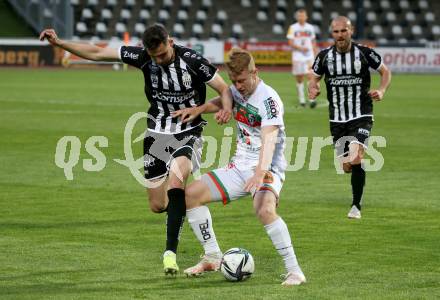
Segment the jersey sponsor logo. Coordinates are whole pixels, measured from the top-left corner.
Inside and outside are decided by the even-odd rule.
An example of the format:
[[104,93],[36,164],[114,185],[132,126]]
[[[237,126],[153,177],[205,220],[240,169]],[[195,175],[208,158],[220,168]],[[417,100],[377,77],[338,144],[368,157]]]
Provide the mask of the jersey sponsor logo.
[[154,88],[158,88],[158,76],[155,74],[151,73],[150,76],[151,81],[153,89]]
[[155,165],[155,159],[152,157],[148,157],[150,158],[145,157],[144,160],[144,167],[147,168],[151,167]]
[[195,91],[191,91],[187,93],[183,93],[179,92],[180,93],[170,92],[168,90],[168,95],[165,94],[165,91],[161,92],[154,90],[153,89],[152,98],[170,103],[182,103],[189,100],[194,98],[195,94]]
[[191,76],[186,70],[182,70],[182,79],[183,85],[184,85],[186,89],[191,89],[192,81]]
[[273,97],[270,97],[264,101],[264,103],[266,108],[267,118],[270,119],[276,118],[278,116],[279,110],[278,104],[271,98]]
[[209,67],[203,64],[201,64],[200,68],[199,66],[199,70],[200,70],[208,77],[209,77],[211,76],[210,72]]
[[123,50],[123,57],[125,58],[129,58],[133,60],[137,60],[139,58],[139,54],[136,54],[125,50],[124,52]]
[[359,128],[358,131],[358,133],[364,135],[368,137],[370,133],[367,129],[361,128]]
[[184,53],[183,56],[186,57],[190,57],[191,55],[192,54],[188,51]]
[[253,106],[248,104],[244,106],[237,104],[235,116],[234,117],[237,121],[247,125],[251,127],[256,127],[261,126],[261,118],[258,114],[258,110],[257,108]]
[[299,31],[295,32],[295,37],[311,37],[312,35],[311,31],[305,30],[307,31]]
[[380,58],[373,52],[372,51],[369,55],[376,63],[380,63]]
[[263,179],[263,183],[267,184],[271,184],[275,181],[274,180],[272,173],[269,171],[268,170],[265,174]]
[[357,85],[362,84],[363,81],[362,78],[358,77],[351,77],[349,78],[330,78],[329,80],[329,84],[333,86],[346,86]]

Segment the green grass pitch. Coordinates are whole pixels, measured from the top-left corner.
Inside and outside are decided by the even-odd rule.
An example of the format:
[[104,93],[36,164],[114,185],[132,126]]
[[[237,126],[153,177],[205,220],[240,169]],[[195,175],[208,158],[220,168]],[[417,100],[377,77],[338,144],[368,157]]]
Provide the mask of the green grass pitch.
[[[218,239],[223,250],[237,246],[247,248],[254,256],[257,269],[252,279],[241,283],[229,283],[218,273],[209,274],[203,278],[188,279],[181,275],[174,279],[166,279],[162,273],[161,256],[164,246],[164,216],[149,212],[144,189],[134,179],[127,168],[112,160],[124,158],[123,145],[124,125],[133,113],[146,110],[147,102],[143,94],[143,77],[138,71],[119,72],[95,70],[0,69],[0,299],[333,299],[353,298],[364,299],[432,299],[440,297],[440,172],[439,138],[440,128],[439,76],[396,75],[384,101],[375,105],[375,123],[372,134],[386,137],[387,148],[378,148],[386,161],[381,172],[368,172],[364,198],[363,220],[351,221],[346,218],[350,202],[349,176],[335,174],[331,147],[324,148],[318,172],[307,170],[311,151],[307,152],[305,167],[295,172],[288,172],[278,212],[288,224],[299,260],[309,282],[303,286],[292,288],[281,288],[279,275],[284,272],[281,260],[253,213],[250,197],[234,202],[227,206],[217,203],[210,206]],[[327,109],[322,95],[317,110],[296,108],[294,83],[290,74],[262,72],[261,77],[278,91],[285,104],[287,135],[295,137],[329,136]],[[64,136],[77,136],[82,144],[80,160],[73,170],[74,181],[67,181],[62,170],[55,165],[54,158],[57,141]],[[108,148],[101,148],[107,159],[106,167],[100,172],[86,172],[82,166],[83,160],[92,158],[83,148],[89,136],[107,136],[109,143]],[[179,248],[178,263],[182,269],[196,263],[202,249],[186,223]],[[204,134],[221,138],[224,131],[211,120]],[[141,152],[141,142],[133,145],[138,156]],[[136,129],[141,134],[144,125],[139,123]]]

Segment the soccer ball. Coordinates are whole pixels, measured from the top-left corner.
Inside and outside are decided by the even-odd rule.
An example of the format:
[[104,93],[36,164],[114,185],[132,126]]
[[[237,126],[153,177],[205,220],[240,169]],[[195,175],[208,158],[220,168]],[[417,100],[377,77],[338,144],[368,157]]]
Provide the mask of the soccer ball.
[[232,248],[224,253],[221,264],[220,269],[225,278],[229,281],[237,282],[238,281],[242,281],[248,278],[253,274],[255,267],[253,258],[251,254],[247,250],[240,248]]

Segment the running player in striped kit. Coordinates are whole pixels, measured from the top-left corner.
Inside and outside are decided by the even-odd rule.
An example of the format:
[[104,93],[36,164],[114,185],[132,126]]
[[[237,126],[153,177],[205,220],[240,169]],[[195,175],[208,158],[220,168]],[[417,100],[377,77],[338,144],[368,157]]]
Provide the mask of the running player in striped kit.
[[232,102],[228,87],[213,65],[199,54],[191,49],[176,45],[162,25],[156,24],[148,27],[143,34],[142,40],[144,47],[123,46],[118,49],[104,48],[93,45],[60,40],[53,29],[46,29],[40,35],[41,40],[47,39],[50,43],[83,58],[96,61],[123,62],[137,68],[143,72],[145,85],[145,93],[150,105],[147,123],[148,130],[144,140],[144,166],[148,197],[151,210],[156,213],[167,212],[166,232],[167,236],[166,247],[163,257],[164,271],[166,275],[176,275],[179,270],[176,260],[177,247],[186,212],[184,187],[191,171],[199,167],[202,145],[201,133],[206,122],[199,116],[183,124],[180,119],[172,116],[173,112],[184,108],[200,106],[205,102],[207,84],[219,94],[224,107],[216,116],[218,123],[224,123],[230,120],[232,109]]
[[[331,22],[331,31],[335,44],[323,50],[318,54],[312,67],[314,76],[309,85],[309,94],[311,98],[316,98],[320,92],[319,81],[324,75],[329,103],[330,123],[330,128],[337,153],[342,160],[343,170],[347,173],[351,172],[352,202],[348,217],[354,219],[361,219],[361,203],[366,174],[361,165],[373,123],[373,101],[379,101],[383,99],[385,92],[391,81],[391,73],[378,53],[367,47],[356,43],[351,40],[353,28],[349,19],[340,15]],[[370,90],[370,68],[377,70],[381,77],[379,89]]]

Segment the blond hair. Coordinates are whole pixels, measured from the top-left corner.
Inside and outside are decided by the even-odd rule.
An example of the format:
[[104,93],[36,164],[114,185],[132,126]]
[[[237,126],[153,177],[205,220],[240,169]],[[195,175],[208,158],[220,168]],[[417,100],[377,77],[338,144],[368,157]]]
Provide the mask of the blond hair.
[[250,73],[256,69],[254,60],[250,52],[238,47],[233,47],[230,51],[226,60],[225,65],[228,71],[234,74],[241,74],[244,70],[248,70]]

